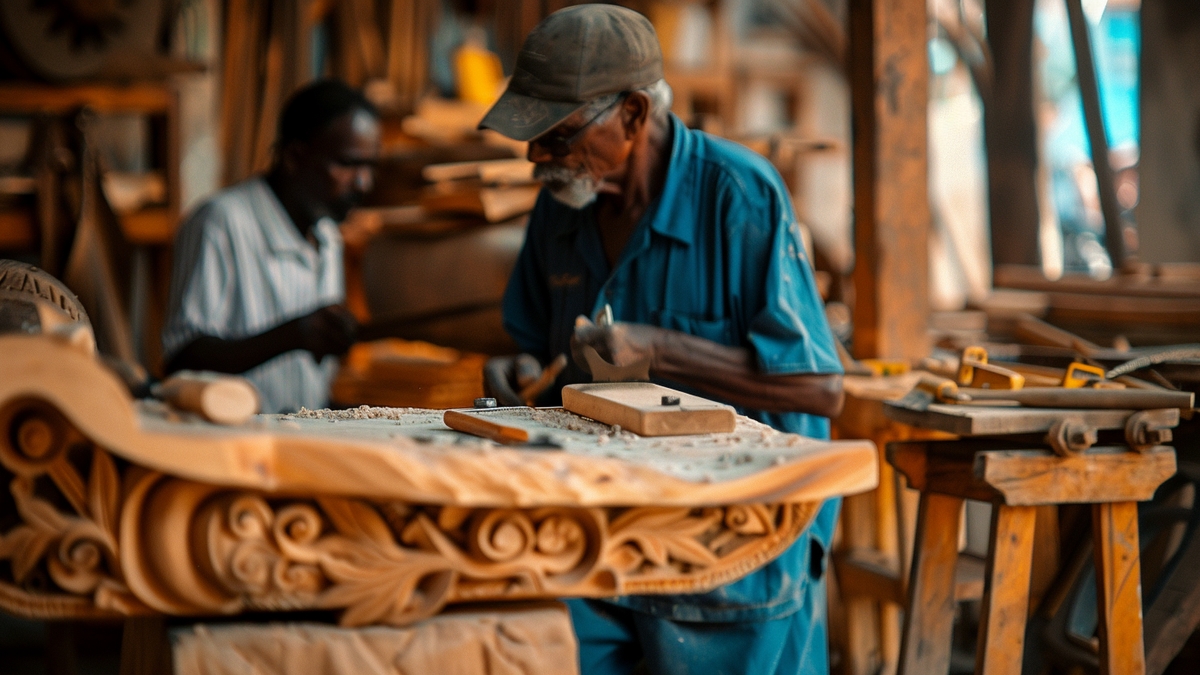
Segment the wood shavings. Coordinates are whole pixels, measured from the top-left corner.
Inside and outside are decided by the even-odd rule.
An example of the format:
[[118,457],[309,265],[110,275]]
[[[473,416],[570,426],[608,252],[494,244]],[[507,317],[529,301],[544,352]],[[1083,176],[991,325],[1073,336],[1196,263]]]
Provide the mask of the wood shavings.
[[384,419],[400,421],[403,417],[419,413],[429,413],[425,409],[376,407],[363,405],[356,408],[341,410],[324,409],[320,410],[310,410],[303,407],[297,412],[285,416],[304,419],[349,420]]

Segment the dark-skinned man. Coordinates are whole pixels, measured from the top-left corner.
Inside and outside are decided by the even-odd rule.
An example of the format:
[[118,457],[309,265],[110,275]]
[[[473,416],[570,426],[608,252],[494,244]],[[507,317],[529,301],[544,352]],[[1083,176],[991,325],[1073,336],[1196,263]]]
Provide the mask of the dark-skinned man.
[[354,340],[357,324],[342,304],[345,297],[341,239],[337,224],[373,185],[373,166],[380,153],[380,129],[377,110],[358,92],[335,80],[325,80],[309,86],[291,96],[280,117],[273,165],[265,176],[255,177],[221,191],[197,208],[177,232],[168,319],[162,335],[168,372],[185,369],[244,374],[259,390],[262,412],[275,413],[326,407],[337,356],[345,353]]
[[[524,42],[508,89],[480,125],[530,143],[528,154],[544,187],[529,221],[527,238],[504,296],[504,325],[525,354],[491,360],[486,371],[488,386],[506,404],[520,404],[514,389],[537,374],[542,363],[587,344],[619,366],[649,359],[651,379],[734,404],[744,413],[783,431],[828,438],[828,419],[841,409],[841,370],[785,187],[771,164],[740,146],[688,129],[670,113],[670,89],[662,80],[662,56],[653,28],[641,14],[611,5],[579,5],[556,12],[537,26]],[[628,673],[641,662],[648,673],[828,673],[823,571],[839,502],[825,503],[798,542],[760,570],[707,594],[621,597],[606,601],[569,600],[584,674]],[[557,384],[588,380],[578,357]],[[610,305],[615,324],[586,321],[604,311]]]

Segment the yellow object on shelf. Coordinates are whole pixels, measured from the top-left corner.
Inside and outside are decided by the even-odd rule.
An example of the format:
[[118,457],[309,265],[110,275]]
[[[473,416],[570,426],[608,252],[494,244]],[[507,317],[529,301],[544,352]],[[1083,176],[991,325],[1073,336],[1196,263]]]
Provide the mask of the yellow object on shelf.
[[498,56],[484,47],[484,38],[477,32],[468,33],[466,41],[454,54],[454,65],[459,100],[490,106],[497,100],[501,92],[504,78],[501,62]]

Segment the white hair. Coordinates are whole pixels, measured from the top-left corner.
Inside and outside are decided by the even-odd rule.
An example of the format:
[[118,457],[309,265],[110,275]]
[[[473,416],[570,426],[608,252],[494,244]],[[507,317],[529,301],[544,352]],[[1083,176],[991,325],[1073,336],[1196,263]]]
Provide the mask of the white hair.
[[[666,120],[673,102],[673,91],[665,79],[661,79],[650,85],[633,90],[647,95],[651,102],[650,115],[653,120],[660,123]],[[587,103],[580,111],[583,119],[591,119],[600,114],[608,108],[613,107],[605,116],[611,115],[616,109],[614,105],[626,93],[617,93],[600,96]]]

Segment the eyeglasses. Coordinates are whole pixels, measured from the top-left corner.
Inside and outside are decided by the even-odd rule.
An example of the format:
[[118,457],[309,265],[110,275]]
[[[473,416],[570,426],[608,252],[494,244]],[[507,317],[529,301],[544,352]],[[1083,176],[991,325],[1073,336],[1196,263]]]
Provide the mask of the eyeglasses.
[[553,157],[564,157],[570,154],[572,146],[580,139],[582,135],[592,124],[596,122],[615,106],[624,100],[626,94],[621,94],[617,99],[603,109],[577,130],[568,136],[564,136],[560,134],[545,135],[531,141],[547,150]]

